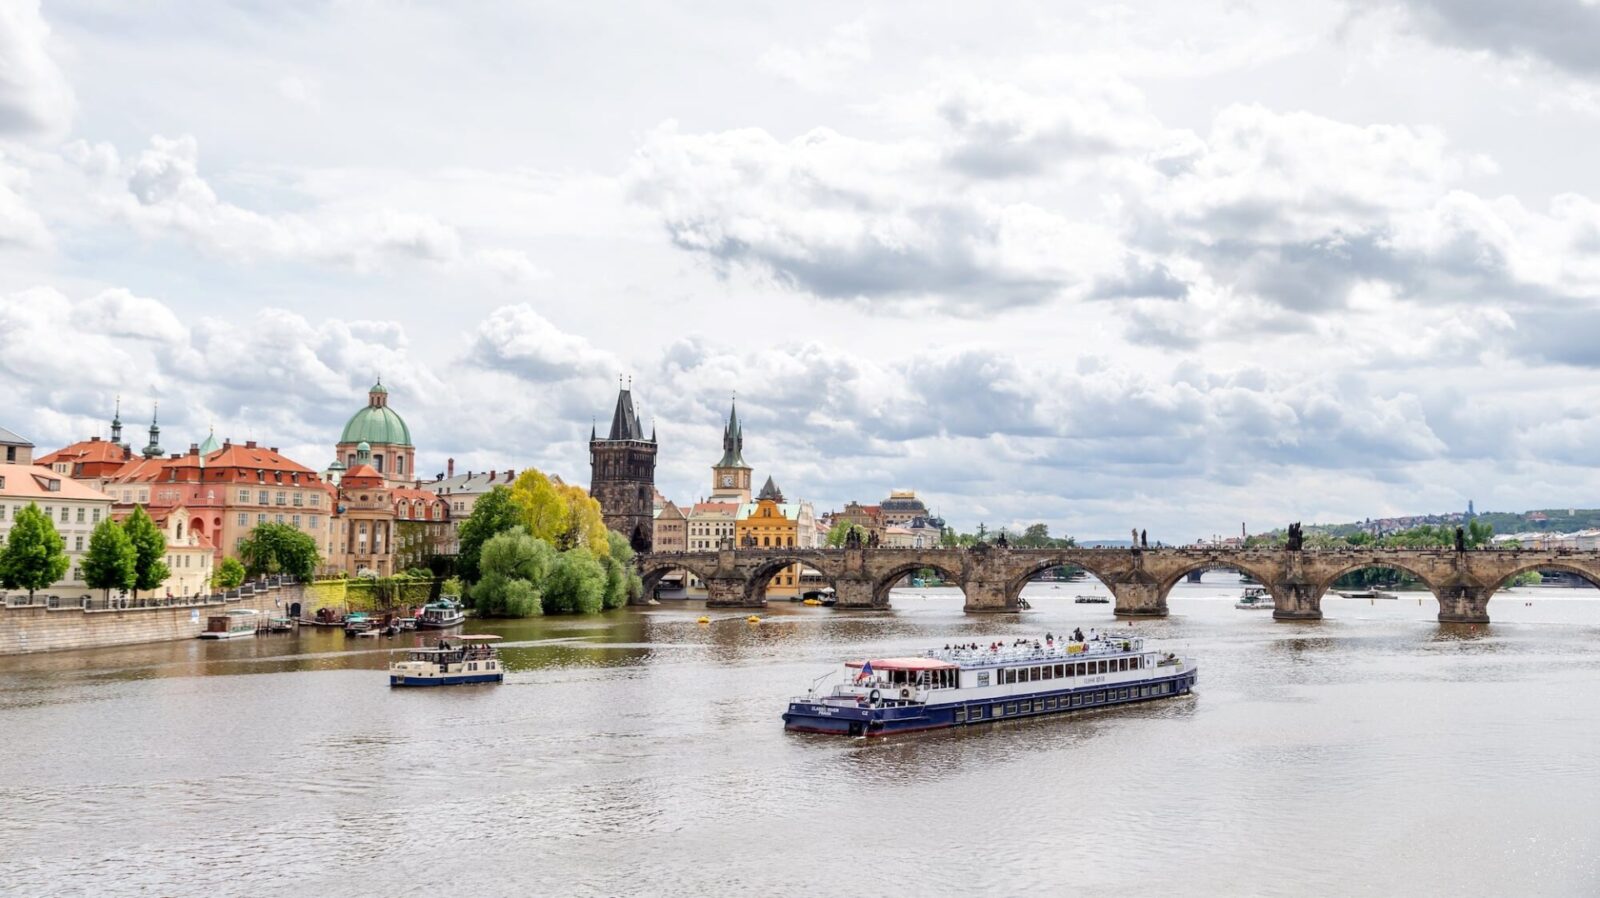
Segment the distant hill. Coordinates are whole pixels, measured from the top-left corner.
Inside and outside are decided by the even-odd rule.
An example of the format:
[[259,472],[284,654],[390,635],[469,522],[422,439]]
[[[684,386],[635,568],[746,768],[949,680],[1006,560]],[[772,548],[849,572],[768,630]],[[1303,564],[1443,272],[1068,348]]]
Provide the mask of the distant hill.
[[[1524,532],[1570,532],[1600,527],[1600,509],[1562,508],[1533,510],[1519,513],[1505,512],[1479,512],[1474,519],[1491,524],[1496,534],[1510,534]],[[1350,523],[1309,525],[1306,530],[1323,532],[1335,536],[1347,536],[1355,532],[1366,531],[1381,535],[1411,528],[1423,524],[1439,525],[1460,523],[1468,519],[1464,511],[1439,514],[1385,517]]]

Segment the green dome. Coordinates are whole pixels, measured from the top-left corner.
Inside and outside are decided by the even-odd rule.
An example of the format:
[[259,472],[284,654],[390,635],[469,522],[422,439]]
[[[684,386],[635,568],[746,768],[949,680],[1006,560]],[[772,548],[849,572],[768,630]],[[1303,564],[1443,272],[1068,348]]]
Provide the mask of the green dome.
[[385,405],[369,405],[356,412],[345,425],[339,442],[343,444],[364,442],[375,445],[386,444],[412,446],[409,429],[401,417]]

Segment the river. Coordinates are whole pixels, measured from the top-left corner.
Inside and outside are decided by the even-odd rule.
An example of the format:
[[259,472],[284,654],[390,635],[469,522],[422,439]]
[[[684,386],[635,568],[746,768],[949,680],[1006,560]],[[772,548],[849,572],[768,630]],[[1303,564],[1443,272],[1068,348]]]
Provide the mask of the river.
[[868,741],[784,733],[779,716],[787,699],[845,658],[911,652],[946,643],[1117,626],[1108,606],[1072,603],[1096,584],[1030,585],[1031,612],[1016,616],[963,616],[957,591],[896,592],[891,613],[851,613],[775,602],[754,625],[741,613],[680,602],[586,619],[556,618],[471,625],[506,637],[504,686],[390,691],[382,671],[397,640],[349,640],[331,631],[0,658],[0,894],[65,896],[932,895],[1162,891],[1175,895],[1436,894],[1600,895],[1600,595],[1589,589],[1517,589],[1494,598],[1487,627],[1441,627],[1433,600],[1324,600],[1325,621],[1290,624],[1231,607],[1240,585],[1226,574],[1175,589],[1169,618],[1133,625],[1159,646],[1199,660],[1198,694],[1121,709]]

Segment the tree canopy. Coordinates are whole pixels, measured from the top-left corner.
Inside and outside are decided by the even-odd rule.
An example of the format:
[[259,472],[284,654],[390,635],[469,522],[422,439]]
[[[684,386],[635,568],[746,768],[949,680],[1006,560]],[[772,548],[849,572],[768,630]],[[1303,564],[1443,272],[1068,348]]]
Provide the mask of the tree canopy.
[[826,535],[825,540],[828,547],[835,548],[844,546],[849,534],[852,530],[857,532],[862,543],[864,546],[868,534],[864,527],[846,521],[839,521],[832,526]]
[[81,564],[83,579],[89,588],[103,590],[107,597],[111,589],[128,590],[135,589],[138,554],[124,527],[107,518],[94,528]]
[[457,572],[465,581],[474,582],[480,578],[479,559],[483,545],[497,535],[520,525],[523,516],[508,487],[497,486],[475,500],[471,514],[461,524],[458,532],[459,544]]
[[249,576],[258,576],[266,574],[288,574],[303,580],[310,580],[320,559],[314,539],[291,525],[270,522],[256,525],[243,540],[237,550]]
[[17,510],[4,549],[0,554],[0,584],[8,588],[26,589],[31,599],[35,591],[55,583],[64,576],[71,563],[65,552],[65,543],[50,520],[33,502]]
[[244,567],[236,558],[226,556],[213,572],[211,584],[214,588],[231,589],[238,587],[245,580],[246,572]]
[[135,551],[135,577],[132,589],[135,596],[141,591],[153,590],[165,582],[170,574],[165,558],[167,547],[165,536],[141,505],[135,506],[132,513],[121,524]]

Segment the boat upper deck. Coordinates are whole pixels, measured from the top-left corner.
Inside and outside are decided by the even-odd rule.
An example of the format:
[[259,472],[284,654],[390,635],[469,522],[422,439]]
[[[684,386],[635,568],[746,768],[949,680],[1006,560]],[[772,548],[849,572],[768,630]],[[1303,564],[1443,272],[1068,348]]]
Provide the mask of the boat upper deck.
[[1143,638],[1138,636],[1120,637],[1096,634],[1082,642],[1066,640],[1020,642],[1012,644],[968,645],[928,651],[925,658],[953,665],[963,669],[983,669],[1059,661],[1077,661],[1143,652]]

